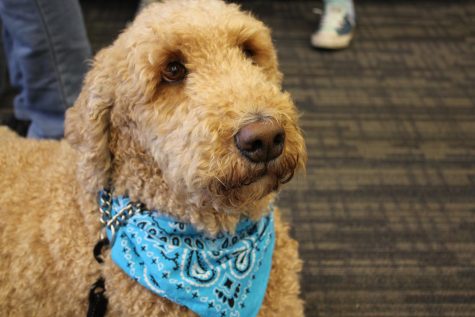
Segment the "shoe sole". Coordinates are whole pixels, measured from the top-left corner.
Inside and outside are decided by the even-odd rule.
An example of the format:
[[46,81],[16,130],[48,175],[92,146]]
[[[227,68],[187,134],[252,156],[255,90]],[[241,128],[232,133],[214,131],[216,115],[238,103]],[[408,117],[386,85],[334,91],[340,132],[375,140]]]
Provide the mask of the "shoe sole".
[[348,47],[353,37],[353,33],[349,33],[349,34],[341,36],[330,38],[315,40],[313,36],[311,38],[311,45],[316,48],[335,50],[339,49],[343,49]]

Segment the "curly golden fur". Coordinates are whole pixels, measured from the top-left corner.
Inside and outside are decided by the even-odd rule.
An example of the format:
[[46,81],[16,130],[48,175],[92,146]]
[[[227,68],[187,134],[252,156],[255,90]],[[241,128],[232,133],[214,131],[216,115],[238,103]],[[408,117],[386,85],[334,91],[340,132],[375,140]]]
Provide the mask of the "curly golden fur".
[[[0,242],[0,316],[83,316],[87,309],[88,288],[101,274],[105,277],[110,316],[196,316],[192,312],[150,292],[129,278],[106,257],[105,265],[95,263],[91,250],[98,237],[99,227],[96,194],[99,189],[112,184],[116,194],[128,194],[132,199],[191,223],[211,235],[223,230],[232,232],[241,217],[259,218],[282,184],[290,180],[295,170],[304,168],[306,157],[305,145],[298,124],[298,114],[289,94],[282,91],[281,78],[269,29],[249,14],[241,12],[238,6],[215,0],[173,0],[148,6],[113,44],[97,54],[76,104],[68,111],[66,119],[66,142],[23,140],[0,127]],[[303,306],[299,296],[298,276],[301,269],[296,242],[289,237],[287,228],[276,211],[276,243],[269,286],[259,316],[303,316]],[[282,155],[269,163],[252,163],[243,156],[235,145],[234,136],[245,125],[260,120],[273,120],[283,127],[286,137]],[[170,61],[181,61],[189,71],[183,81],[170,83],[163,80],[163,72]]]

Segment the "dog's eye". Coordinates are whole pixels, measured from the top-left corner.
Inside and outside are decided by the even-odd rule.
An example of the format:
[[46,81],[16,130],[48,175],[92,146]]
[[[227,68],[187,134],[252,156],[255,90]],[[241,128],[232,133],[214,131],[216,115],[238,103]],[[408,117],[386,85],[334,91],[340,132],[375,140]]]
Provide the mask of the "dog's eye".
[[183,80],[186,76],[187,74],[187,70],[184,65],[179,62],[175,61],[169,63],[164,70],[162,76],[165,81],[170,83],[179,81]]
[[253,56],[254,58],[255,52],[249,48],[243,48],[243,52],[244,54],[247,58],[251,58],[252,60]]
[[245,44],[241,46],[242,54],[243,52],[244,56],[252,62],[252,64],[257,65],[256,57],[257,55],[256,51],[254,48],[247,44]]

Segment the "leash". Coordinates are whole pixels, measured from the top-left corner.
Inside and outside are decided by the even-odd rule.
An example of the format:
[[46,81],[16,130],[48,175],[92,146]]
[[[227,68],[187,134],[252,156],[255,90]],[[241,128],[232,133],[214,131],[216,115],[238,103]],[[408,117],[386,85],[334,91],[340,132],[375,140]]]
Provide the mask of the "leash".
[[[105,294],[105,280],[101,275],[94,284],[90,287],[88,299],[89,304],[87,313],[87,317],[104,317],[107,310],[108,300]],[[93,249],[93,254],[96,261],[100,264],[104,263],[102,256],[102,252],[104,248],[109,246],[109,240],[106,238],[104,238],[99,240],[96,244]]]
[[108,301],[107,297],[104,295],[105,291],[105,279],[101,276],[91,287],[89,293],[89,305],[87,315],[87,317],[104,317],[106,313],[107,309]]
[[[90,287],[88,299],[88,306],[87,317],[104,317],[106,313],[108,304],[108,300],[105,294],[106,291],[105,286],[105,280],[101,275],[94,284]],[[93,255],[97,263],[101,265],[104,263],[102,252],[105,248],[109,247],[110,243],[103,230],[107,224],[106,218],[110,216],[110,212],[112,196],[109,191],[104,191],[99,198],[101,217],[100,221],[102,226],[100,239],[93,248]]]
[[[119,226],[126,221],[137,212],[142,212],[143,205],[139,203],[133,204],[129,203],[114,216],[111,215],[112,201],[112,194],[110,190],[104,189],[99,196],[99,203],[101,230],[100,238],[93,249],[93,256],[98,263],[102,265],[104,261],[102,254],[103,250],[113,245],[115,240],[116,231]],[[104,317],[107,310],[108,300],[105,294],[105,280],[101,275],[96,282],[91,287],[89,293],[89,306],[88,308],[87,317]],[[106,228],[110,228],[112,234],[110,242],[107,237],[106,232]]]

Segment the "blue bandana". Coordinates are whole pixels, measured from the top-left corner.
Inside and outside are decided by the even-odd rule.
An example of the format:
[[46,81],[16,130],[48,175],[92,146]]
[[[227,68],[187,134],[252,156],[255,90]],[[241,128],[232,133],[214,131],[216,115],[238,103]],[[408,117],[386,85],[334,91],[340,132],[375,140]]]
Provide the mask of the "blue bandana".
[[[120,196],[111,198],[110,193],[103,191],[100,195],[101,210],[103,214],[102,222],[107,228],[107,234],[112,246],[111,255],[114,262],[129,276],[156,294],[188,308],[203,317],[252,317],[257,315],[262,304],[270,274],[275,237],[274,231],[273,206],[269,206],[269,213],[257,222],[243,220],[238,225],[235,234],[220,233],[215,237],[210,237],[196,230],[191,224],[183,223],[154,211],[145,210],[142,205],[132,203],[128,197]],[[109,203],[102,198],[109,197]],[[104,210],[103,206],[107,206],[108,210]]]

